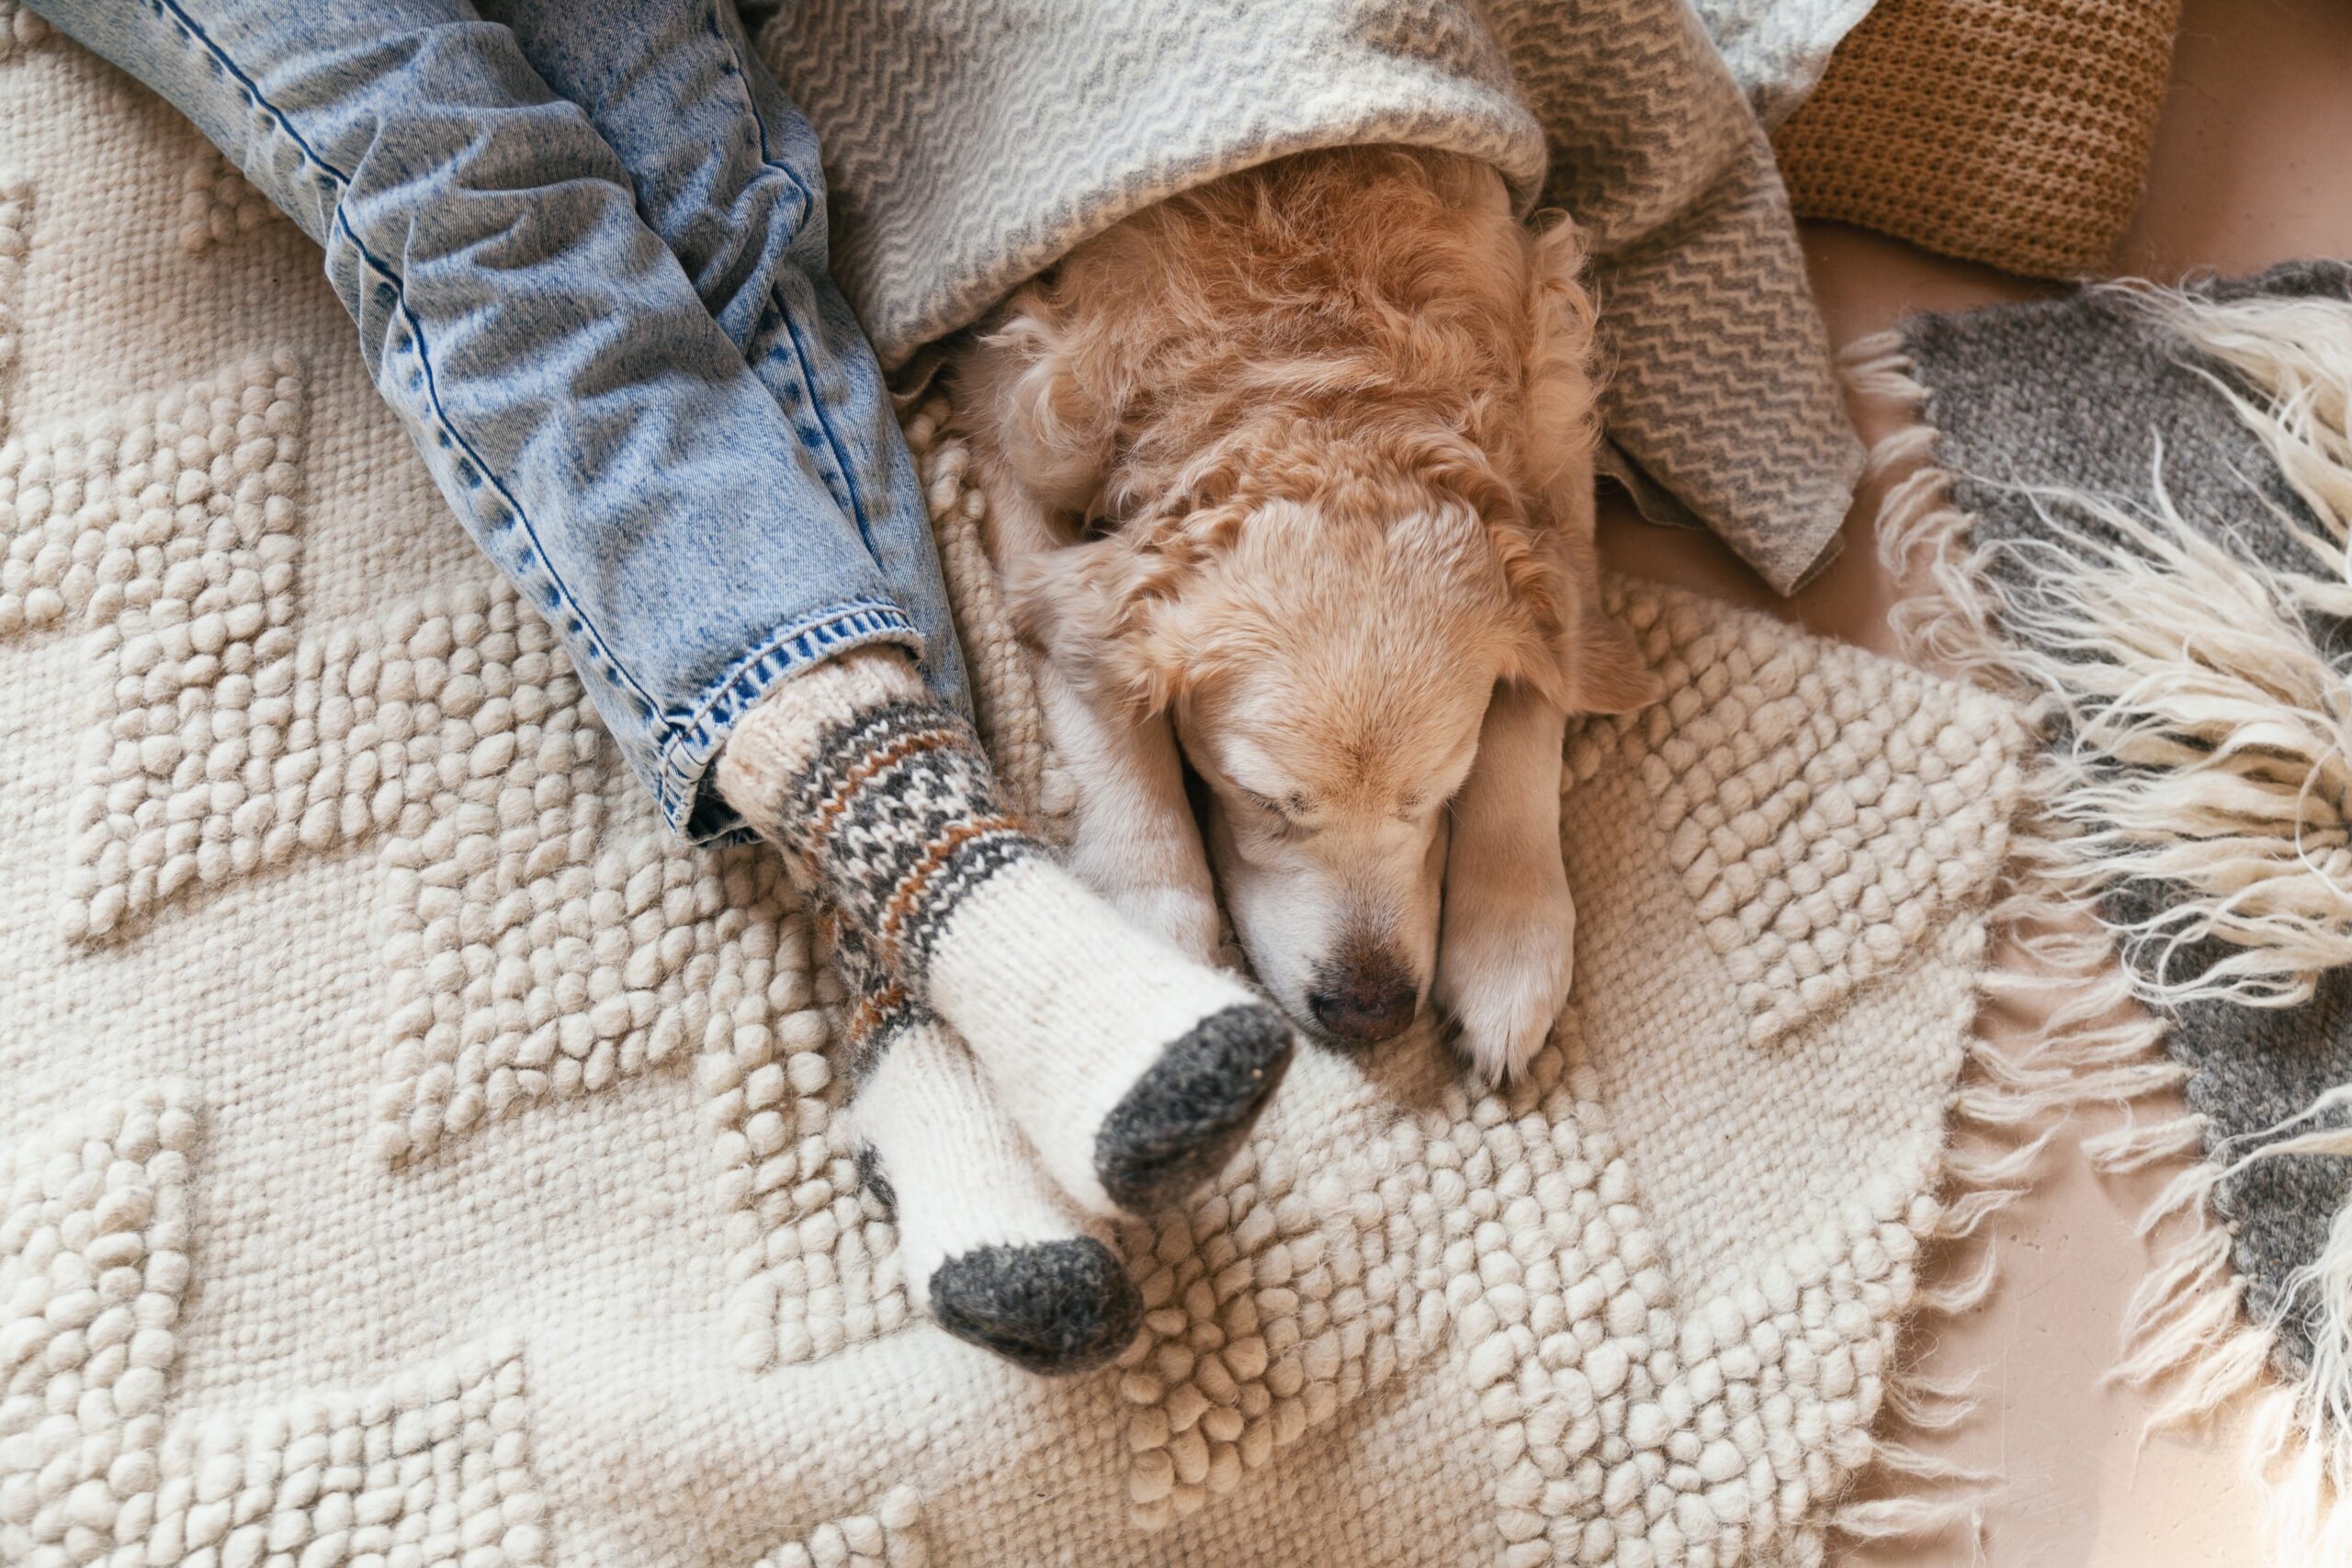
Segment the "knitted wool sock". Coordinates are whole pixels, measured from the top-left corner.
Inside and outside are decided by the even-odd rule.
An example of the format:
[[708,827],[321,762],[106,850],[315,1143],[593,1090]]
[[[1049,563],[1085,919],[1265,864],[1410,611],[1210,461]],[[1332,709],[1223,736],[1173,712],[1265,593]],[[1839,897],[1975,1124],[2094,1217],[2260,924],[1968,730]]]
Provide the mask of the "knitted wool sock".
[[997,805],[991,771],[967,725],[930,699],[911,662],[898,649],[864,649],[836,657],[788,681],[741,720],[718,761],[718,787],[747,821],[784,845],[909,995],[924,1002],[967,1041],[1049,1174],[1091,1213],[1149,1213],[1181,1199],[1221,1168],[1279,1081],[1294,1045],[1283,1017],[1238,984],[1130,926],[1053,861],[1048,851]]
[[866,986],[849,1029],[853,1073],[859,1080],[850,1109],[853,1141],[868,1185],[893,1209],[904,1276],[915,1303],[948,1332],[1041,1374],[1088,1371],[1114,1358],[1132,1339],[1141,1319],[1140,1296],[1115,1256],[1099,1240],[1085,1234],[1040,1170],[969,1052],[936,1015],[910,1001],[886,977]]

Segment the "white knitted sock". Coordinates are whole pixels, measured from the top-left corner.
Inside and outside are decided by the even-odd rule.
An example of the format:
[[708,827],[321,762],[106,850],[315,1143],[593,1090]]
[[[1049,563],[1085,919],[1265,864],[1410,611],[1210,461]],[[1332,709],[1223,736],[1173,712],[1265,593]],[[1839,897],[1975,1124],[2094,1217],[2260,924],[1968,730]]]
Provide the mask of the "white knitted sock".
[[1273,1089],[1289,1060],[1294,1036],[1280,1014],[1236,982],[1133,928],[1053,861],[1045,847],[997,805],[989,762],[966,724],[929,698],[910,660],[897,649],[865,649],[837,657],[786,682],[741,720],[718,762],[718,787],[748,821],[788,848],[890,974],[967,1041],[1047,1171],[1090,1213],[1148,1213],[1181,1199],[1220,1168]]
[[1068,1373],[1100,1366],[1126,1348],[1141,1320],[1140,1296],[1114,1254],[1084,1230],[1040,1170],[970,1053],[940,1019],[920,1007],[904,1005],[872,1044],[871,1064],[850,1105],[852,1134],[866,1180],[893,1208],[904,1275],[914,1302],[947,1331],[1039,1373]]
[[926,986],[933,1006],[976,1045],[1058,1183],[1089,1212],[1148,1213],[1180,1200],[1220,1169],[1287,1066],[1293,1040],[1286,1021],[1237,981],[1134,927],[1057,864],[1036,853],[1012,863],[969,891],[932,947]]

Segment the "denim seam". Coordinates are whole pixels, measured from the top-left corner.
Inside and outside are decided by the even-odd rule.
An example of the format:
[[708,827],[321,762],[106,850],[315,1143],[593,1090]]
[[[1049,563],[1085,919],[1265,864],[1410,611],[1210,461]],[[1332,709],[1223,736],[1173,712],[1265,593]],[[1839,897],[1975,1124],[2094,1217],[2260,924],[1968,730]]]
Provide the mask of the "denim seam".
[[[871,549],[871,523],[857,475],[817,392],[809,371],[808,347],[777,284],[771,280],[769,296],[793,347],[793,356],[813,418],[824,436],[848,497],[853,520]],[[716,13],[706,9],[706,23],[728,57],[731,73],[741,86],[744,114],[755,130],[761,166],[777,175],[801,194],[805,212],[816,210],[817,197],[791,167],[775,159],[769,134],[745,75],[746,68]]]
[[[674,829],[684,830],[692,813],[691,786],[697,783],[710,761],[707,750],[722,726],[713,723],[714,712],[730,696],[750,699],[738,707],[737,716],[781,680],[810,663],[865,644],[902,636],[920,645],[920,635],[902,608],[887,600],[862,599],[846,602],[799,618],[743,657],[711,682],[691,714],[674,722],[659,752],[659,787],[664,814]],[[777,660],[792,644],[807,639],[812,645],[803,655]],[[848,633],[835,633],[832,628],[864,618],[872,624]]]
[[[757,133],[762,166],[777,174],[799,194],[809,211],[816,208],[819,197],[794,168],[774,159],[766,128],[747,84],[743,89],[745,113]],[[739,81],[747,81],[745,62],[737,52],[714,6],[704,8],[705,24],[728,57],[730,70]]]
[[706,721],[725,693],[747,668],[761,661],[786,644],[840,620],[868,614],[907,622],[906,630],[913,630],[901,607],[889,599],[863,598],[842,602],[805,615],[738,660],[727,671],[713,679],[692,710],[678,717],[680,723],[696,726]]
[[835,466],[841,473],[853,520],[870,550],[873,547],[871,525],[858,477],[831,423],[809,372],[809,354],[802,333],[778,288],[772,283],[770,293],[785,332],[792,345],[794,362],[814,420],[824,436]]
[[266,112],[308,164],[333,178],[338,186],[334,221],[368,266],[391,286],[424,372],[433,420],[458,446],[467,459],[485,477],[529,545],[534,564],[575,616],[594,654],[618,676],[648,711],[668,721],[668,716],[611,653],[585,617],[579,616],[577,602],[548,560],[526,513],[494,469],[454,422],[442,402],[423,327],[406,299],[404,278],[373,253],[356,232],[341,203],[350,186],[350,175],[322,156],[222,47],[175,0],[152,0],[160,8],[168,9],[189,36],[240,84],[248,102]]

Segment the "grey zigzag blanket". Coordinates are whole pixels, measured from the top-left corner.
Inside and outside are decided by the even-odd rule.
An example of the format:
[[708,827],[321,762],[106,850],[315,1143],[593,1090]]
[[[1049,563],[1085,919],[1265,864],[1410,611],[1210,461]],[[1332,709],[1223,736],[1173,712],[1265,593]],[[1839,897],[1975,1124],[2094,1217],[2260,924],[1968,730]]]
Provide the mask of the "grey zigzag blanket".
[[2087,993],[2071,1093],[2123,1099],[2179,1083],[2190,1113],[2093,1141],[2094,1162],[2114,1170],[2184,1155],[2196,1159],[2148,1218],[2199,1213],[2203,1226],[2161,1260],[2129,1328],[2129,1375],[2175,1383],[2165,1414],[2188,1416],[2273,1373],[2293,1387],[2275,1413],[2303,1427],[2324,1487],[2290,1501],[2305,1534],[2290,1546],[2345,1562],[2352,1512],[2325,1509],[2352,1476],[2352,1432],[2342,1427],[2352,1335],[2352,1120],[2342,1104],[2352,1077],[2352,595],[2346,592],[2346,523],[2352,514],[2352,265],[2319,261],[2171,295],[2104,289],[2050,302],[1909,321],[1860,374],[1920,408],[1933,464],[1891,499],[1887,544],[1895,559],[1933,559],[1938,589],[1914,629],[1921,649],[2036,694],[2047,728],[2036,790],[2053,831],[2050,863],[2067,890],[2090,900],[2126,960],[2128,988],[2156,1011],[2152,1030],[2098,1028],[2107,990]]
[[816,0],[786,7],[761,34],[764,54],[814,123],[826,153],[836,272],[888,367],[978,318],[998,299],[1087,237],[1168,194],[1283,154],[1325,146],[1392,141],[1446,149],[1493,163],[1524,205],[1565,208],[1589,232],[1611,372],[1603,409],[1618,470],[1651,516],[1710,525],[1779,590],[1792,591],[1831,555],[1862,456],[1845,417],[1776,166],[1756,115],[1685,0],[1225,0],[1225,4],[1107,6],[1056,0]]

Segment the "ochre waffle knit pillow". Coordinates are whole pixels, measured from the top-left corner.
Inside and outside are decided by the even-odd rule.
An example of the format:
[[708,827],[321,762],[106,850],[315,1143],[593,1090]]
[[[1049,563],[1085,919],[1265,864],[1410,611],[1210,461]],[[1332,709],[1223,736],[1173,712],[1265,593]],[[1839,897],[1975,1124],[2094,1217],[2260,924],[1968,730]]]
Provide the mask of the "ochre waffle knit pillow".
[[2101,269],[2125,231],[2142,192],[2166,85],[2180,0],[1883,0],[1838,47],[1815,93],[1773,136],[1792,201],[1800,216],[1859,223],[1941,253],[2032,276],[2069,276]]

